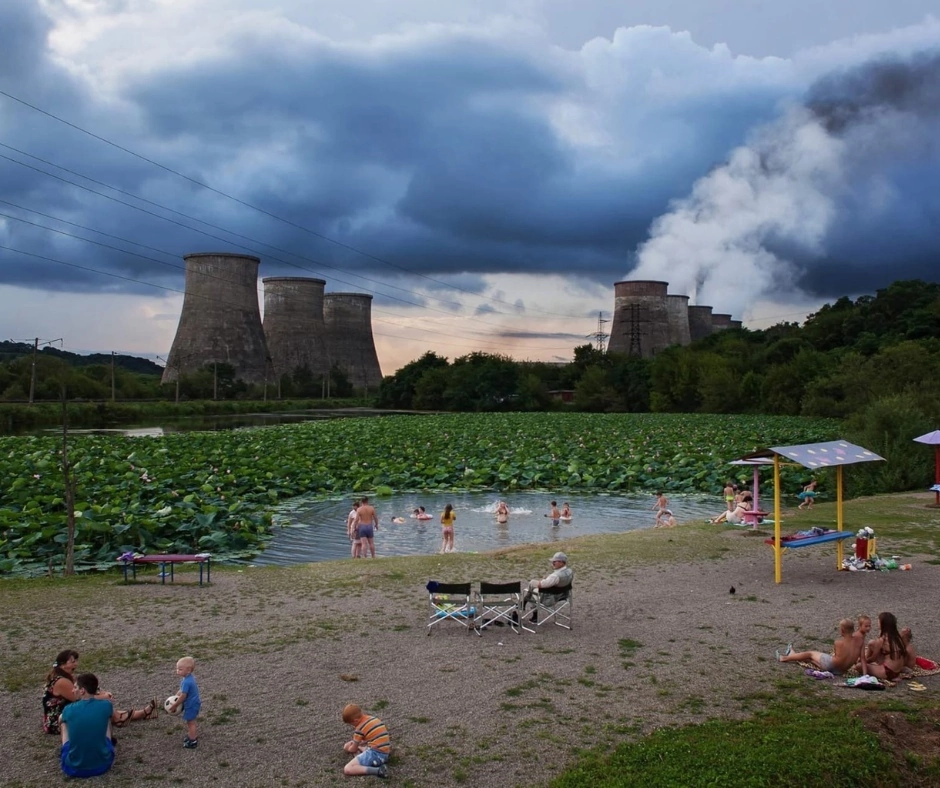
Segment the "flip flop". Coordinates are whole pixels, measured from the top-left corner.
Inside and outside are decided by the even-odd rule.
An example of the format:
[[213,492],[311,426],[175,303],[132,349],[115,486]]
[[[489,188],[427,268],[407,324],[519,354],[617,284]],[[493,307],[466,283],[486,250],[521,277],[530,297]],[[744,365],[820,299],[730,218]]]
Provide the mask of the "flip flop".
[[927,690],[926,686],[916,681],[913,681],[908,684],[909,689],[916,692],[921,692]]

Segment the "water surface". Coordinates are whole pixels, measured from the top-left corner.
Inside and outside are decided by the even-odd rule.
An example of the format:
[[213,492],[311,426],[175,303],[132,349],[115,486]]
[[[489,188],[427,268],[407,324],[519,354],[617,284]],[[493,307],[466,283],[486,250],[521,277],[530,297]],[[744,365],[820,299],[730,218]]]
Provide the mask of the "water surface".
[[[651,527],[655,524],[654,495],[627,496],[574,494],[555,498],[560,506],[568,500],[573,513],[572,521],[553,526],[547,515],[552,498],[544,493],[514,493],[502,497],[510,508],[509,522],[504,525],[496,523],[495,509],[500,497],[493,492],[410,494],[373,499],[381,525],[374,539],[378,556],[430,555],[439,552],[441,544],[440,516],[446,503],[452,503],[456,511],[455,544],[456,552],[483,552],[514,545],[549,542],[590,534],[617,533]],[[345,523],[352,499],[315,500],[299,497],[280,505],[276,511],[285,526],[278,528],[270,545],[251,563],[282,565],[346,558],[350,556],[350,543],[346,535]],[[670,496],[670,507],[678,521],[701,520],[719,513],[725,507],[718,497]],[[410,513],[419,506],[424,506],[433,519],[424,522],[414,519]],[[393,522],[394,517],[405,522]]]

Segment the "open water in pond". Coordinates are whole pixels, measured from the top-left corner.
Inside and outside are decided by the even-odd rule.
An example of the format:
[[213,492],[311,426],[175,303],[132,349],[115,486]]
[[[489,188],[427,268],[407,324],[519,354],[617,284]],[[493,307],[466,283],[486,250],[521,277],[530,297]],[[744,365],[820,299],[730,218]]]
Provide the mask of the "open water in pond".
[[[569,502],[573,518],[554,527],[549,517],[551,496],[544,493],[520,492],[502,496],[511,510],[507,524],[496,523],[495,510],[500,496],[494,492],[413,494],[412,493],[372,499],[381,523],[374,540],[378,556],[430,555],[439,552],[441,545],[440,516],[446,503],[452,503],[456,511],[455,544],[456,552],[484,552],[508,546],[555,541],[590,534],[619,533],[655,526],[654,495],[633,495],[629,496],[572,494],[556,498],[560,508],[565,501]],[[269,546],[251,562],[258,565],[284,565],[347,558],[351,554],[345,524],[352,501],[351,497],[330,500],[293,499],[277,509],[284,527],[278,528]],[[724,507],[720,497],[669,495],[670,508],[679,522],[705,519],[721,512]],[[424,506],[433,519],[425,521],[415,520],[410,514],[419,506]]]

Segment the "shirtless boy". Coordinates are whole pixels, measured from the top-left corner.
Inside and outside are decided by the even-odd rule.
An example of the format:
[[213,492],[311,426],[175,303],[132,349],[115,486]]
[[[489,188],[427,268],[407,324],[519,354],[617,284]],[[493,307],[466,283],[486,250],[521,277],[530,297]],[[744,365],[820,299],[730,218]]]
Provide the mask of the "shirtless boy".
[[362,497],[357,513],[357,520],[358,532],[361,543],[361,557],[366,558],[371,550],[371,557],[375,559],[374,531],[378,529],[378,518],[374,509],[369,502],[368,497]]
[[551,518],[553,526],[558,526],[560,523],[561,513],[557,506],[557,502],[553,499],[551,502],[551,513],[544,515]]
[[819,670],[826,671],[836,675],[841,675],[854,665],[861,658],[864,671],[865,664],[864,653],[860,641],[854,637],[855,631],[855,623],[849,619],[842,619],[839,624],[840,637],[834,641],[834,655],[817,651],[794,652],[789,644],[784,654],[776,653],[779,662],[798,662],[811,661]]

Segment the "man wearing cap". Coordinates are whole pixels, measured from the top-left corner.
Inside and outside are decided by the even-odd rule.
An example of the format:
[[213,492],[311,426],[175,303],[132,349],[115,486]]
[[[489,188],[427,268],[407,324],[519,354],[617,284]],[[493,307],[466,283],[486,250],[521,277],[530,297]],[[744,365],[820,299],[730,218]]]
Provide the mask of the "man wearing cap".
[[533,580],[529,582],[528,587],[523,596],[523,608],[528,602],[532,596],[542,589],[570,586],[573,579],[573,572],[568,566],[568,559],[566,554],[562,552],[556,552],[551,559],[553,570],[550,574],[541,580]]

